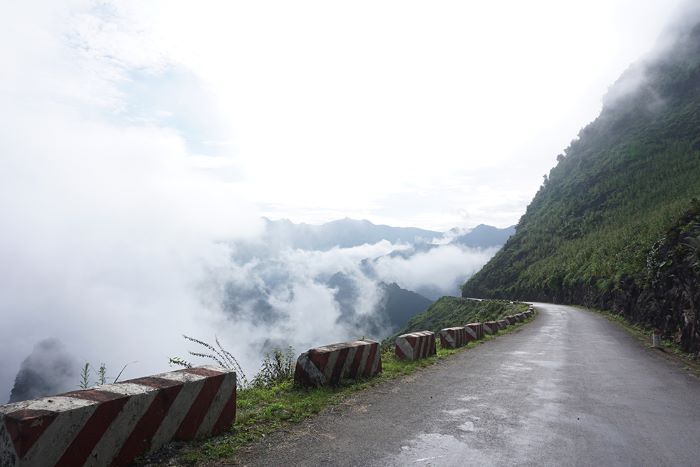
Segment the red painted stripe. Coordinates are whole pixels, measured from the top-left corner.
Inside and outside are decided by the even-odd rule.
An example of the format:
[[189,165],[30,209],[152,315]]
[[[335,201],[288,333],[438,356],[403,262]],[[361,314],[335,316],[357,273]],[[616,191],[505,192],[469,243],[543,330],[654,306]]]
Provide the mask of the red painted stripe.
[[154,399],[134,428],[132,432],[120,449],[119,453],[112,462],[111,465],[116,466],[127,466],[138,456],[144,453],[149,449],[152,438],[160,426],[163,420],[166,416],[172,404],[183,387],[183,383],[170,380],[163,380],[169,383],[171,387],[163,388],[158,391]]
[[214,435],[221,433],[229,429],[235,423],[236,407],[236,393],[237,385],[234,384],[231,394],[221,413],[213,427],[211,434]]
[[174,436],[174,439],[181,440],[190,440],[194,438],[201,423],[209,409],[224,379],[225,375],[221,374],[206,379],[200,391]]
[[131,383],[150,387],[158,389],[162,389],[171,387],[175,385],[182,385],[182,383],[168,379],[161,378],[155,377],[141,377],[143,378],[138,378],[121,382],[120,384]]
[[113,393],[90,390],[88,391],[77,391],[70,397],[77,397],[89,400],[95,400],[101,402],[96,408],[94,412],[59,460],[54,467],[70,467],[82,465],[84,464],[95,447],[128,400],[129,396]]
[[414,350],[414,352],[416,348],[416,344],[418,340],[418,337],[417,337],[413,335],[406,337],[406,340],[409,344]]
[[325,368],[328,363],[330,352],[328,351],[320,352],[313,349],[309,349],[308,356],[311,362],[318,368],[321,373],[324,373]]
[[331,375],[330,382],[332,384],[339,384],[342,377],[342,371],[350,349],[346,347],[338,351],[339,353],[337,358]]
[[16,453],[20,459],[22,459],[57,416],[57,412],[42,410],[23,409],[6,414],[5,425],[6,429],[9,434],[15,448]]
[[[300,362],[297,360],[294,377],[295,385],[300,385],[304,386],[306,385],[310,385],[310,381],[309,377]],[[303,353],[300,358],[304,358]]]
[[[372,368],[378,348],[378,344],[371,344],[369,352],[369,355],[367,359],[367,364],[363,372],[363,376],[366,377],[372,376]],[[398,346],[397,347],[397,351],[399,351]]]
[[[353,378],[358,378],[361,374],[364,368],[360,369],[360,363],[361,365],[363,355],[367,352],[370,345],[364,344],[357,348],[356,354],[350,367],[350,376]],[[369,362],[365,363],[369,365]]]
[[407,359],[407,357],[401,349],[398,344],[395,344],[395,356],[399,358],[400,359]]

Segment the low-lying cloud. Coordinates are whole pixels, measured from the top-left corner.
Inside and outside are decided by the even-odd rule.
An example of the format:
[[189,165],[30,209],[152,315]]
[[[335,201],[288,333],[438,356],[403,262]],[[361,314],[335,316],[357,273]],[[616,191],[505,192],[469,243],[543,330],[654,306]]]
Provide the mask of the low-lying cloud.
[[436,299],[443,295],[459,295],[461,286],[465,280],[477,271],[494,255],[498,248],[478,249],[449,244],[439,246],[406,258],[401,256],[379,258],[374,265],[375,273],[386,282],[395,282],[402,287],[415,291],[431,299]]
[[[13,59],[0,78],[0,219],[0,317],[0,403],[8,400],[15,381],[21,382],[40,357],[30,356],[23,368],[22,360],[36,349],[58,348],[57,341],[44,341],[48,336],[63,343],[61,354],[74,356],[56,367],[64,368],[42,392],[60,391],[78,386],[78,370],[84,362],[106,362],[109,381],[128,363],[123,379],[167,370],[168,358],[198,349],[180,336],[186,334],[210,341],[216,336],[239,358],[250,377],[257,368],[263,351],[292,344],[299,352],[313,346],[367,335],[381,336],[383,322],[372,317],[383,299],[380,282],[396,282],[404,288],[453,293],[464,274],[484,263],[488,254],[445,245],[407,259],[385,255],[407,247],[386,242],[322,252],[283,249],[271,254],[247,255],[237,247],[239,239],[254,242],[263,228],[257,209],[247,202],[232,183],[198,169],[200,159],[180,133],[154,120],[135,119],[125,111],[124,86],[133,67],[143,73],[158,72],[141,63],[138,56],[122,57],[119,50],[90,43],[74,31],[97,26],[86,15],[96,5],[77,0],[70,11],[53,2],[9,4],[0,22],[0,56]],[[342,284],[351,284],[352,293],[338,297]],[[18,398],[35,394],[17,389]]]

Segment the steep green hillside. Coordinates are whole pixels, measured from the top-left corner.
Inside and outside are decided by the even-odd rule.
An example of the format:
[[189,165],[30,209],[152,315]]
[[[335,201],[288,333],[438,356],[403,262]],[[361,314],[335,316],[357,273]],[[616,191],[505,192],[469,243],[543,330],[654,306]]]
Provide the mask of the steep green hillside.
[[699,234],[700,210],[693,199],[700,196],[700,29],[699,25],[681,32],[671,46],[629,69],[610,90],[600,116],[583,130],[558,160],[518,224],[516,233],[490,262],[463,287],[463,296],[541,300],[588,305],[616,310],[632,320],[653,325],[676,337],[686,350],[698,351],[698,321],[694,309],[700,301],[696,287],[698,276],[694,238]]
[[410,319],[404,328],[395,335],[417,331],[428,330],[436,332],[447,327],[462,326],[469,323],[496,320],[506,316],[526,311],[528,308],[528,304],[514,303],[503,300],[485,300],[481,301],[445,296],[436,301],[426,310]]

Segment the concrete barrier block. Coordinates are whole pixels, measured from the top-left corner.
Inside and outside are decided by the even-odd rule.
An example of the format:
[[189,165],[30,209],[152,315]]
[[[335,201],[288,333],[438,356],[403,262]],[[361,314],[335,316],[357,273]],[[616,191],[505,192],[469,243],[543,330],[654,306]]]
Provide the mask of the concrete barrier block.
[[439,334],[440,336],[441,346],[445,348],[452,348],[452,349],[461,347],[467,344],[468,341],[465,329],[464,327],[454,327],[441,330]]
[[308,387],[319,387],[329,385],[338,385],[342,379],[355,379],[374,376],[382,371],[381,358],[381,350],[378,342],[366,340],[354,341],[313,348],[300,355],[296,364],[294,381],[296,385]]
[[517,321],[516,317],[512,315],[504,318],[508,323],[509,326],[515,324]]
[[502,319],[497,321],[499,328],[499,330],[502,330],[508,327],[508,322],[506,319]]
[[495,321],[490,321],[483,323],[483,328],[485,333],[488,334],[494,334],[499,330],[499,326],[497,322]]
[[484,334],[483,325],[480,323],[470,323],[465,326],[465,329],[467,332],[469,340],[477,340],[482,338]]
[[416,360],[429,357],[436,354],[436,350],[435,333],[428,331],[420,331],[401,335],[396,338],[395,345],[395,354],[397,358],[407,360]]
[[48,466],[128,466],[138,456],[155,451],[171,440],[187,440],[219,433],[229,428],[235,420],[236,400],[236,373],[222,368],[206,366],[186,369],[73,392],[0,406],[0,467]]

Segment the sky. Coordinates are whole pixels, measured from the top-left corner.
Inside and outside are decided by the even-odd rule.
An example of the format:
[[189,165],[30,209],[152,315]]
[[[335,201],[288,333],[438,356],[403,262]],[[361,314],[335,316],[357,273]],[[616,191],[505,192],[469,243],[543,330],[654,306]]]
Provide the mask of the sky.
[[[65,43],[65,53],[81,55],[82,64],[63,56],[64,63],[39,61],[20,71],[27,74],[55,73],[50,66],[83,67],[70,73],[83,75],[93,96],[82,96],[75,79],[51,84],[51,91],[91,100],[74,104],[74,110],[122,127],[172,132],[184,146],[190,166],[231,185],[237,199],[246,200],[265,216],[318,224],[341,217],[364,218],[380,223],[442,230],[485,223],[502,227],[516,223],[560,152],[599,111],[604,93],[627,66],[650,49],[680,2],[676,0],[502,1],[402,2],[109,2],[73,1],[67,10],[54,1],[40,13],[28,3],[10,7],[29,11],[27,21],[48,27],[36,33]],[[30,48],[38,38],[26,37],[24,47]]]
[[[23,358],[45,339],[58,338],[77,361],[106,362],[112,370],[132,361],[136,376],[160,367],[167,357],[182,350],[182,333],[210,337],[217,329],[238,350],[250,342],[240,337],[262,332],[232,321],[221,313],[217,287],[234,277],[249,278],[250,265],[232,264],[226,241],[258,237],[264,216],[314,224],[344,217],[368,219],[377,223],[442,230],[484,223],[504,227],[516,223],[547,173],[580,128],[596,117],[606,90],[627,66],[651,48],[681,0],[569,0],[422,2],[413,1],[297,2],[31,0],[5,3],[0,21],[0,304],[0,403]],[[307,311],[327,307],[331,326],[337,313],[331,291],[318,286],[315,274],[358,254],[332,252],[315,262],[287,251],[286,265],[296,280],[276,298],[302,327],[311,318]],[[399,278],[416,269],[387,263],[386,274]],[[339,338],[348,333],[328,327],[328,335]],[[304,341],[317,340],[320,330]]]

